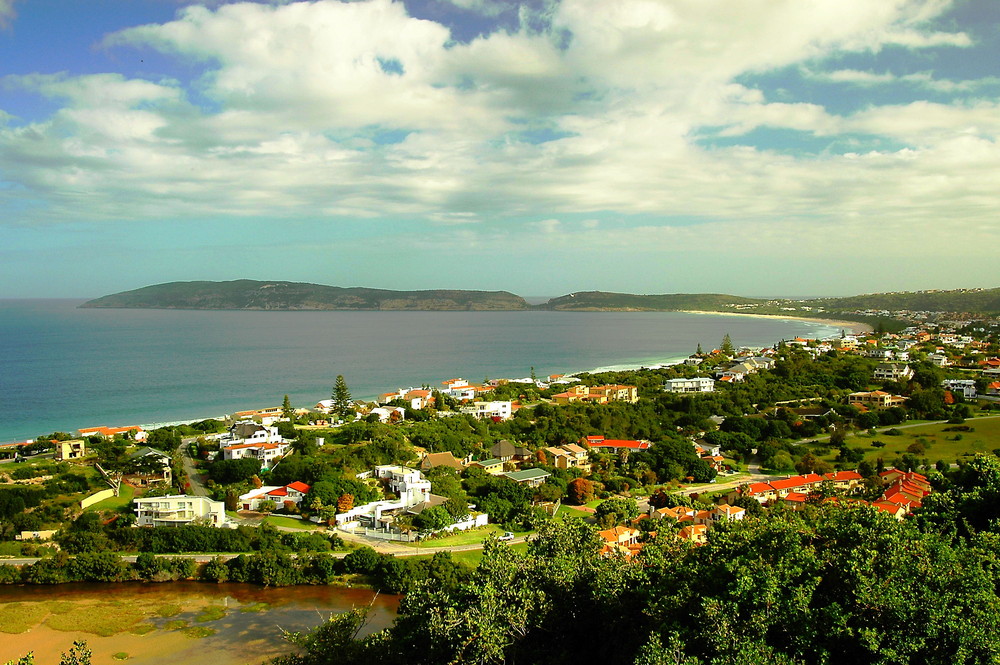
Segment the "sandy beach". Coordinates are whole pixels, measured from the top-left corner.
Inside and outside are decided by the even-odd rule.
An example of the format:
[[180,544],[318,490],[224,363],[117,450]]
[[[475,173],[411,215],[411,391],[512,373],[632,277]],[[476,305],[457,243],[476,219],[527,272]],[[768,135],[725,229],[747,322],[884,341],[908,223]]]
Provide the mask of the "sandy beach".
[[768,319],[775,319],[793,321],[806,321],[844,329],[844,330],[853,334],[867,334],[874,331],[873,327],[865,323],[812,317],[802,317],[774,314],[762,314],[731,311],[711,311],[677,310],[689,314],[712,315],[721,315]]

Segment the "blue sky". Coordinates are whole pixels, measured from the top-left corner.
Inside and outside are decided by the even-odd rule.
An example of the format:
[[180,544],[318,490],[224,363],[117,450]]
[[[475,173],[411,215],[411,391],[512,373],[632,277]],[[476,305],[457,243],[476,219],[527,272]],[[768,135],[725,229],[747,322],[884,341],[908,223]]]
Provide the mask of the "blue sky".
[[179,0],[0,0],[0,297],[88,297],[174,280],[256,278],[397,289],[456,288],[507,290],[530,297],[593,289],[640,293],[719,292],[755,296],[841,295],[891,290],[999,286],[994,249],[1000,239],[1000,2],[981,0],[391,0],[191,3]]

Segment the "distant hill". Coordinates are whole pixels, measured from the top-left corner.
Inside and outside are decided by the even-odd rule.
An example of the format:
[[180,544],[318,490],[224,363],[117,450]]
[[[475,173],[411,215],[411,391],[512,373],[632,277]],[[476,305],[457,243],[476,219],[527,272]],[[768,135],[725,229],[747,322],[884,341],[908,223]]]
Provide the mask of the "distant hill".
[[471,311],[524,310],[529,308],[524,299],[508,292],[494,291],[443,290],[397,291],[355,287],[345,288],[306,283],[275,281],[236,280],[221,282],[208,281],[174,282],[144,287],[91,300],[80,306],[86,308],[202,309],[211,310],[376,310]]
[[683,294],[639,295],[594,291],[569,294],[551,299],[547,303],[534,307],[538,309],[569,311],[671,311],[684,310],[707,311],[722,311],[728,306],[740,304],[762,304],[766,302],[762,300],[722,294]]
[[812,305],[835,309],[853,310],[862,309],[887,310],[896,311],[902,310],[946,312],[989,313],[1000,313],[1000,287],[990,289],[967,289],[880,293],[838,298],[818,299],[807,301]]

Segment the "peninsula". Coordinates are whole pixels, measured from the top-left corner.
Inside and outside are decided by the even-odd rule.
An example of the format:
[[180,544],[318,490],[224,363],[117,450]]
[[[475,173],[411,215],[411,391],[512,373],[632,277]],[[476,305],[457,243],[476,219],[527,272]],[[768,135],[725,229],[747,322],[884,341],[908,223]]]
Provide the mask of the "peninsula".
[[82,304],[83,308],[246,310],[353,310],[362,311],[385,310],[462,311],[505,311],[530,309],[524,298],[502,291],[439,290],[399,291],[356,287],[348,288],[283,281],[236,280],[232,281],[196,281],[163,283],[101,297]]
[[554,311],[684,311],[763,315],[850,321],[892,330],[904,327],[900,322],[925,321],[940,317],[968,320],[1000,315],[1000,288],[983,288],[880,293],[837,298],[798,299],[764,299],[725,294],[672,294],[644,295],[598,291],[576,292],[553,298],[542,304],[531,305],[522,297],[506,291],[444,290],[399,291],[358,287],[345,288],[318,284],[278,281],[236,280],[232,281],[194,281],[159,284],[105,296],[85,302],[81,307],[90,308],[308,311],[323,310],[370,311],[511,311],[533,310]]

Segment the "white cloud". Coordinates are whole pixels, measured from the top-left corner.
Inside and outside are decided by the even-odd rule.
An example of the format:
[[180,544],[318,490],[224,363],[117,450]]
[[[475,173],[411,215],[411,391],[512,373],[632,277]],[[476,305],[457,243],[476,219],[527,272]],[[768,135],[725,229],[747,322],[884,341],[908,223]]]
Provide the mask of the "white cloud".
[[[919,238],[959,210],[965,225],[983,224],[1000,204],[997,101],[963,105],[916,103],[876,106],[844,117],[813,103],[769,100],[760,92],[734,83],[736,77],[859,50],[902,44],[907,33],[923,35],[910,46],[924,48],[943,39],[922,26],[949,7],[943,2],[844,0],[747,0],[736,4],[713,0],[564,0],[553,12],[554,29],[572,33],[567,47],[550,34],[498,32],[458,45],[443,25],[407,16],[403,4],[380,0],[346,3],[322,0],[273,6],[247,3],[187,8],[171,23],[136,27],[107,37],[107,47],[151,48],[192,63],[203,72],[193,92],[175,81],[142,81],[115,75],[10,77],[5,81],[66,102],[51,118],[25,125],[0,124],[0,175],[19,186],[0,190],[8,202],[47,201],[50,218],[116,218],[241,215],[427,219],[467,247],[490,247],[504,218],[543,219],[530,229],[557,244],[623,247],[649,237],[647,248],[707,247],[723,236],[735,247],[787,246],[791,230],[811,227],[869,233],[876,220],[879,238]],[[828,137],[857,132],[902,142],[904,150],[804,157],[741,146],[705,149],[695,139],[705,126],[733,138],[764,126]],[[634,218],[661,220],[632,232],[566,216],[617,211],[628,227]],[[843,70],[814,75],[865,86],[895,82],[888,74]],[[915,85],[938,85],[929,79],[901,77]],[[212,102],[203,109],[192,103],[203,96]]]

